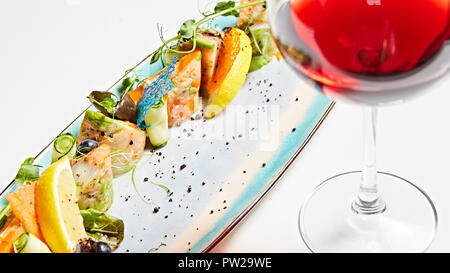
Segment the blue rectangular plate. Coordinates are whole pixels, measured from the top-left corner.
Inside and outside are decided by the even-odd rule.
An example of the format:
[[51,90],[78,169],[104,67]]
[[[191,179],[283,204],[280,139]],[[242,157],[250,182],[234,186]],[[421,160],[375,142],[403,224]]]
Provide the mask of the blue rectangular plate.
[[[215,118],[206,121],[199,117],[200,113],[194,114],[194,118],[175,128],[170,129],[171,137],[167,145],[150,157],[144,157],[138,165],[135,174],[136,185],[139,195],[133,186],[130,172],[114,180],[114,203],[108,213],[124,220],[125,226],[125,237],[117,252],[207,252],[225,236],[256,204],[278,180],[304,147],[335,104],[318,93],[314,83],[301,80],[281,61],[274,60],[261,70],[249,74],[244,85],[229,106]],[[150,64],[148,58],[139,64],[133,72],[148,77],[161,69],[161,63]],[[53,145],[49,144],[43,151],[36,156],[36,163],[45,167],[50,166]],[[222,29],[236,24],[235,17],[220,17],[209,26]],[[63,131],[77,135],[85,111]],[[13,181],[2,193],[0,197],[1,208],[6,204],[5,196],[16,189]],[[122,77],[108,91],[117,92],[121,84]],[[166,191],[155,184],[161,184],[172,190],[173,194],[169,197]],[[159,211],[154,214],[154,207],[159,207]]]

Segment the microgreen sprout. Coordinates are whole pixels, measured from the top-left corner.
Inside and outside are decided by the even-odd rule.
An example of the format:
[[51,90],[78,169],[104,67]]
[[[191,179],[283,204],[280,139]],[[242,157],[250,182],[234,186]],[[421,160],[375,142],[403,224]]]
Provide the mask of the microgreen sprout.
[[137,188],[137,186],[135,180],[135,175],[136,165],[132,170],[131,177],[133,185],[134,188],[137,194],[143,202],[149,205],[154,205],[156,204],[152,201],[148,201],[142,196]]
[[[237,14],[233,11],[252,6],[261,5],[265,5],[267,1],[263,0],[248,3],[237,6],[230,3],[234,1],[219,2],[215,8],[215,12],[210,14],[202,13],[205,17],[197,21],[191,19],[184,22],[180,28],[178,35],[170,39],[166,40],[164,39],[163,34],[162,27],[158,25],[157,27],[160,38],[163,43],[160,47],[148,55],[140,62],[135,66],[125,72],[126,75],[139,66],[143,62],[150,58],[150,63],[156,63],[160,58],[164,67],[166,64],[165,59],[165,55],[170,52],[180,54],[187,54],[196,50],[197,46],[197,31],[200,26],[220,16],[233,15]],[[170,46],[172,42],[180,40],[181,37],[185,41],[192,41],[192,49],[184,51],[175,49]]]
[[153,181],[151,181],[151,183],[164,189],[165,190],[166,190],[168,196],[171,196],[173,193],[169,188],[159,183],[157,183]]

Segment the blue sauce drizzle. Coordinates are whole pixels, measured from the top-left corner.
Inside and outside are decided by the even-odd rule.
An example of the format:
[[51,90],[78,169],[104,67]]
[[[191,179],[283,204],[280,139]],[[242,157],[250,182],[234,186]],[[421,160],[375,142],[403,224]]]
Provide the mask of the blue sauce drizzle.
[[176,55],[173,59],[171,64],[159,75],[157,79],[144,89],[143,94],[138,102],[137,107],[137,115],[138,113],[137,122],[138,128],[143,130],[151,126],[150,125],[146,126],[144,122],[146,115],[147,111],[154,105],[165,95],[173,88],[173,84],[170,78],[175,68],[177,58]]

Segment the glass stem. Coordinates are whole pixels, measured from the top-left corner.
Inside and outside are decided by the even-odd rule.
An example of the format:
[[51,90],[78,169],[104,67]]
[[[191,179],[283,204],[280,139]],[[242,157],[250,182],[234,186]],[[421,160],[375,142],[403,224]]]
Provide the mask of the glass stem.
[[362,169],[361,183],[359,189],[358,195],[352,206],[353,211],[359,214],[376,214],[385,211],[386,207],[385,203],[380,197],[378,192],[377,179],[376,150],[376,136],[377,114],[377,108],[371,107],[364,107],[363,111],[364,117],[363,122],[364,148],[363,171]]

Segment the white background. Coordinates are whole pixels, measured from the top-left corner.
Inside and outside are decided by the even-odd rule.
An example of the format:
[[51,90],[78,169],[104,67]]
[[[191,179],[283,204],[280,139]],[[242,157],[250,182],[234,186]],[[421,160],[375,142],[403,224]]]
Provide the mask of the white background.
[[[171,37],[184,20],[200,18],[199,8],[203,9],[208,1],[186,0],[145,1],[77,0],[44,1],[2,0],[0,4],[0,117],[2,123],[0,129],[0,188],[6,186],[13,178],[21,162],[27,157],[36,155],[58,133],[89,104],[86,97],[91,90],[104,90],[130,68],[160,44],[155,25],[160,23],[166,31],[166,37]],[[304,198],[320,181],[343,171],[359,169],[361,161],[362,134],[360,110],[351,106],[338,104],[303,152],[281,180],[258,205],[214,250],[220,252],[303,252],[307,250],[300,238],[297,228],[297,213]],[[449,123],[450,76],[438,89],[412,102],[399,106],[381,109],[379,120],[379,169],[397,174],[417,183],[432,197],[438,209],[440,225],[437,237],[430,251],[450,251],[450,136]]]

